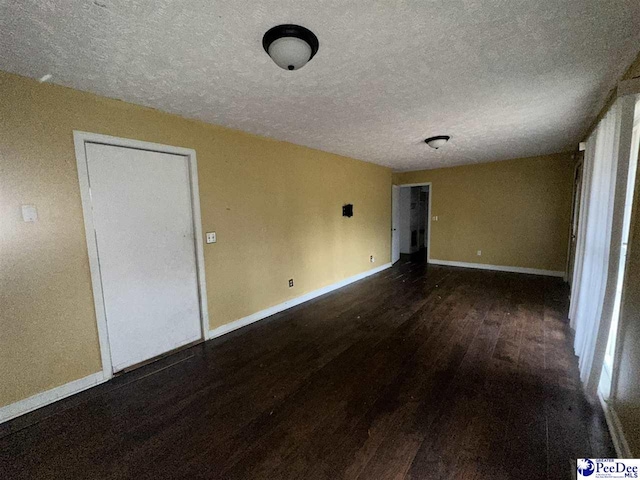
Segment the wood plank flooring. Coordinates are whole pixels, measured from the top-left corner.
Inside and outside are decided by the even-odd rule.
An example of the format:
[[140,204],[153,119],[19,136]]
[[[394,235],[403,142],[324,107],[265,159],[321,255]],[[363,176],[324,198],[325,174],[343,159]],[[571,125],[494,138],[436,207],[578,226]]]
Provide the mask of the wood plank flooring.
[[615,457],[601,409],[588,403],[581,391],[567,320],[567,289],[559,279],[433,266],[403,261],[393,268],[233,333],[170,356],[90,390],[0,426],[0,479],[362,479],[572,479],[571,461],[578,457]]

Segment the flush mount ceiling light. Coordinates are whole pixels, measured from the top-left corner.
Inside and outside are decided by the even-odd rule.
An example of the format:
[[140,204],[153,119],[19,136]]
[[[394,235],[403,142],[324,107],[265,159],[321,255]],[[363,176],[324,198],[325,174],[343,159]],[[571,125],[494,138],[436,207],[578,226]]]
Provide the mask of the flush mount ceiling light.
[[319,47],[319,43],[315,34],[309,30],[301,26],[289,24],[284,24],[272,28],[266,32],[263,38],[263,47],[268,54],[277,65],[286,70],[296,70],[303,67],[317,52]]
[[449,141],[450,137],[451,136],[442,135],[440,136],[436,136],[425,139],[425,143],[426,143],[431,147],[435,149],[438,149],[444,145]]

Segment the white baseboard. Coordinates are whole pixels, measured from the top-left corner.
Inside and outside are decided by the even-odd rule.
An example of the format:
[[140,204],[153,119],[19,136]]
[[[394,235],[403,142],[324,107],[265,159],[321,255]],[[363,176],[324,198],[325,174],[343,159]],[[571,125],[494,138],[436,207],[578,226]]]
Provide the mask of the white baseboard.
[[212,339],[248,325],[305,302],[360,280],[384,270],[392,266],[391,262],[381,266],[356,275],[352,276],[333,284],[329,285],[263,310],[213,329],[209,333],[209,338]]
[[103,372],[99,372],[54,388],[0,408],[0,423],[4,422],[42,407],[90,388],[104,382],[105,378]]
[[598,395],[601,404],[604,412],[608,428],[612,438],[616,452],[618,458],[634,458],[625,437],[621,423],[616,413],[611,404],[604,399],[602,395]]
[[[95,386],[109,380],[102,371],[79,379],[8,405],[0,407],[0,423],[2,423]],[[392,266],[391,262],[381,266],[345,279],[341,281],[306,294],[253,314],[217,328],[209,332],[211,339],[225,334],[317,297],[377,273]]]
[[477,263],[452,261],[433,259],[429,259],[427,263],[438,265],[459,267],[497,271],[538,275],[564,278],[565,272],[521,267],[507,266],[492,265]]

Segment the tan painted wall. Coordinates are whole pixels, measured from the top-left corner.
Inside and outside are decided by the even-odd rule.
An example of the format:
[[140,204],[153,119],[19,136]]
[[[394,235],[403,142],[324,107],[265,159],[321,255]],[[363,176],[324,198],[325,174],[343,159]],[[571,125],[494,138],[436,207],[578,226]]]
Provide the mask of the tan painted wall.
[[[623,302],[620,320],[620,356],[618,360],[618,380],[611,394],[613,408],[620,420],[625,437],[635,458],[640,455],[640,175],[636,175],[635,194],[631,225],[626,276],[623,288]],[[622,79],[630,79],[640,76],[640,54],[625,75]]]
[[[432,216],[438,215],[440,220],[431,222],[431,259],[532,268],[557,271],[565,271],[570,220],[574,164],[571,153],[548,156],[394,174],[393,181],[397,184],[432,182]],[[477,250],[482,250],[482,256],[477,256]]]
[[[205,246],[207,293],[211,328],[216,327],[390,261],[390,169],[278,141],[274,141],[117,101],[0,72],[0,319],[0,405],[5,405],[101,370],[101,366],[72,134],[73,129],[196,149],[198,159],[203,231],[217,231],[219,243]],[[22,222],[20,208],[24,202],[38,205],[39,222],[31,224]],[[341,217],[341,205],[353,202],[355,215],[349,219]],[[286,281],[293,276],[296,288],[289,289]],[[369,255],[376,256],[376,264],[369,264]]]

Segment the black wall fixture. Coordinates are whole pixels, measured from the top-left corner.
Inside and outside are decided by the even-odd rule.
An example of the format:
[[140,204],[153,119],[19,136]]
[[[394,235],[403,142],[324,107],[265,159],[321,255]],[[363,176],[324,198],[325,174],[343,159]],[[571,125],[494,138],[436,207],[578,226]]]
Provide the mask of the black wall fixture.
[[346,217],[352,217],[353,215],[353,205],[351,204],[347,204],[342,206],[342,215]]

